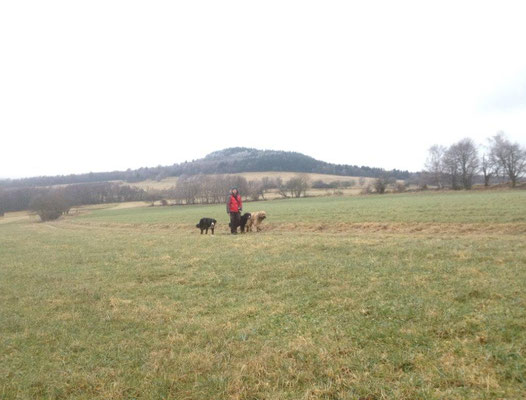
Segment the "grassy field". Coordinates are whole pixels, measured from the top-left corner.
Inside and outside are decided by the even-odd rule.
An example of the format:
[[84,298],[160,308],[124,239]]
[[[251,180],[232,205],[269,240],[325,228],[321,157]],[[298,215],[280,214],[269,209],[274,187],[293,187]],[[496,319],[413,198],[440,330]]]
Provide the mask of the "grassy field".
[[[268,216],[262,233],[232,236],[227,233],[227,215],[223,206],[148,207],[94,209],[51,223],[39,223],[18,217],[0,224],[0,399],[13,399],[519,399],[526,398],[526,191],[496,191],[317,198],[246,203],[245,211],[267,210]],[[201,216],[215,217],[220,222],[215,236],[201,236],[195,225]]]

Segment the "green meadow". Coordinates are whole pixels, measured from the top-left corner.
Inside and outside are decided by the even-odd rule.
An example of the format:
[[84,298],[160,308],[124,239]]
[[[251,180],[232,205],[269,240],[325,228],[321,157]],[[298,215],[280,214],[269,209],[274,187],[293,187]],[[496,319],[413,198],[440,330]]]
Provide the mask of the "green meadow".
[[[0,400],[9,399],[411,399],[526,399],[526,191],[480,191],[295,199],[245,203],[244,211],[266,210],[268,217],[261,232],[234,236],[228,234],[228,218],[223,205],[83,209],[54,222],[40,223],[32,219],[5,219],[0,225]],[[213,217],[219,220],[215,235],[200,235],[195,225],[201,217]]]

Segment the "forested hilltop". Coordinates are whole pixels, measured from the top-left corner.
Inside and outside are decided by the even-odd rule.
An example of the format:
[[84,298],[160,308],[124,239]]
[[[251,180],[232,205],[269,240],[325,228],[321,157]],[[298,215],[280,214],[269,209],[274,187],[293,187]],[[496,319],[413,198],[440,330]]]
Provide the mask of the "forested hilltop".
[[30,178],[0,180],[0,186],[9,187],[47,186],[65,184],[103,182],[112,181],[139,182],[150,179],[159,180],[173,176],[205,174],[229,174],[245,172],[263,172],[268,171],[318,173],[346,176],[371,177],[378,177],[387,173],[394,178],[401,179],[408,179],[411,174],[407,171],[396,170],[386,171],[380,168],[340,164],[333,164],[317,160],[312,157],[296,152],[277,151],[240,147],[235,147],[213,152],[201,159],[171,165],[122,171],[102,172],[71,175],[34,177]]

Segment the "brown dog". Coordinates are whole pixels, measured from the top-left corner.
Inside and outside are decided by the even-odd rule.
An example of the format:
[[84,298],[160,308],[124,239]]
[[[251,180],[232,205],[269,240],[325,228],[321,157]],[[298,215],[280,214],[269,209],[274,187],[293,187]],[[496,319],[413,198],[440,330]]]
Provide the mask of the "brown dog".
[[266,217],[266,212],[264,211],[257,211],[259,212],[255,212],[251,213],[251,217],[247,221],[246,228],[247,233],[251,231],[254,226],[258,232],[261,230],[261,226],[262,222]]

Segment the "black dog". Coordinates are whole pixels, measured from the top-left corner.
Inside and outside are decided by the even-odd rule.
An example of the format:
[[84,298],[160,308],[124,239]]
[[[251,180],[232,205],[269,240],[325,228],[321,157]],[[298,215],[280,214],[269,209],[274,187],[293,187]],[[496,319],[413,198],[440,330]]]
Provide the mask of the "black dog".
[[241,232],[245,232],[245,226],[247,223],[247,222],[251,217],[251,213],[248,213],[248,212],[241,216],[240,221],[240,228]]
[[[245,232],[245,227],[247,223],[248,219],[250,219],[251,215],[251,213],[246,213],[240,217],[240,230],[241,232]],[[229,223],[229,227],[231,227],[231,223]]]
[[202,218],[196,226],[196,227],[200,229],[202,235],[204,230],[208,235],[208,229],[211,229],[211,234],[214,235],[214,229],[217,222],[215,219],[209,218]]

